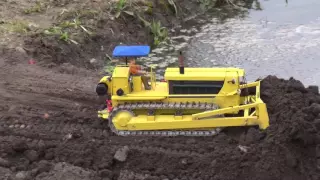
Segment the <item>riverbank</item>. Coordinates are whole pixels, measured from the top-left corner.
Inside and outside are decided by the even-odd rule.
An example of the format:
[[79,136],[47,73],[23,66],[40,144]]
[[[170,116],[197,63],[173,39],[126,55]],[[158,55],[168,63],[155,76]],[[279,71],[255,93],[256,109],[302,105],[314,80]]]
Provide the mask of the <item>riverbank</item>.
[[140,0],[102,1],[98,0],[94,1],[79,0],[81,1],[48,1],[44,0],[30,3],[17,0],[9,2],[2,2],[1,6],[5,9],[1,14],[3,18],[3,22],[0,26],[2,33],[1,38],[2,46],[10,48],[15,48],[19,51],[28,55],[42,65],[58,66],[64,63],[69,63],[78,67],[93,68],[97,68],[105,63],[110,57],[111,52],[115,46],[121,43],[126,44],[148,44],[156,46],[162,43],[168,43],[169,37],[169,29],[180,25],[184,19],[192,14],[196,15],[200,10],[200,4],[195,1],[178,1],[162,0],[158,1],[154,0],[150,1]]
[[[215,13],[219,13],[222,20],[234,15],[237,10],[225,0],[207,1],[201,1],[193,0],[189,1],[181,0],[174,1],[168,0],[150,0],[152,1],[139,0],[101,1],[103,0],[89,1],[84,0],[76,1],[48,1],[44,0],[35,2],[28,3],[18,0],[0,4],[4,7],[4,11],[0,15],[4,17],[0,29],[3,33],[0,38],[0,41],[3,47],[15,48],[17,50],[28,55],[28,58],[36,60],[38,64],[48,67],[55,67],[65,63],[75,66],[90,69],[98,69],[102,66],[108,65],[113,48],[119,44],[148,44],[155,47],[170,43],[170,37],[175,34],[180,33],[174,30],[183,27],[187,27],[191,25],[203,24],[207,21],[200,16],[206,16],[207,11],[214,9]],[[254,2],[238,1],[242,3],[243,7],[251,7]],[[225,12],[220,12],[222,8],[229,9]]]

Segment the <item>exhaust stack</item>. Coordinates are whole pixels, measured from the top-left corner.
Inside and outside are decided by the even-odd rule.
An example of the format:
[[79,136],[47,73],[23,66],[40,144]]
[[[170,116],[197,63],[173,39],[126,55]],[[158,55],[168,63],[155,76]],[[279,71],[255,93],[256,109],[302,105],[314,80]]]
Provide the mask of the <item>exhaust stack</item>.
[[180,51],[179,60],[179,64],[180,64],[179,68],[180,70],[180,74],[184,74],[184,64],[183,60],[182,51]]

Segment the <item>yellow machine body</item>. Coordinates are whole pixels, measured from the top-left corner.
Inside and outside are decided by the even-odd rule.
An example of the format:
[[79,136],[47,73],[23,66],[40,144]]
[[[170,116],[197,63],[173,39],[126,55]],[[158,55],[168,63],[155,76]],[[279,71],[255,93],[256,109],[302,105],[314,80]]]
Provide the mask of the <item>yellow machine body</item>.
[[[269,125],[269,119],[265,103],[260,98],[260,82],[242,83],[245,74],[244,70],[239,68],[184,68],[184,73],[182,74],[179,68],[167,68],[164,75],[164,81],[155,81],[155,75],[152,71],[149,73],[151,84],[151,90],[145,90],[141,80],[141,76],[132,76],[129,71],[129,67],[119,66],[115,68],[111,77],[106,76],[101,79],[99,83],[104,83],[108,88],[107,92],[111,100],[113,108],[116,112],[106,110],[99,111],[99,117],[109,120],[117,131],[128,131],[126,132],[141,131],[176,130],[185,130],[202,129],[219,128],[235,126],[258,126],[262,129],[266,129]],[[245,95],[241,92],[248,88],[255,88],[255,94]],[[209,108],[202,108],[208,104]]]

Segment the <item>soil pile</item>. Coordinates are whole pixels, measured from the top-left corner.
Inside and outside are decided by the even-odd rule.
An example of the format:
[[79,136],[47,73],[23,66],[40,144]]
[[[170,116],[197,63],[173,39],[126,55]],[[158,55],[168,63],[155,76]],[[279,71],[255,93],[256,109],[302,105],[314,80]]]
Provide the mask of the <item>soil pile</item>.
[[[246,132],[241,134],[239,139],[235,138],[239,135],[234,130],[230,129],[214,138],[192,138],[170,139],[161,139],[163,151],[171,154],[164,156],[162,152],[145,149],[148,153],[135,150],[126,164],[126,168],[138,172],[142,172],[159,177],[172,179],[176,178],[181,179],[290,179],[319,179],[320,161],[319,163],[320,149],[319,141],[320,139],[320,129],[319,125],[320,119],[320,97],[316,87],[305,88],[302,83],[292,78],[288,80],[279,79],[273,76],[269,76],[262,81],[262,98],[267,104],[270,117],[270,126],[267,131],[263,133],[258,130],[250,127]],[[175,150],[170,149],[168,146],[176,146]],[[152,142],[155,143],[156,139]]]
[[[39,85],[28,89],[22,89],[12,86],[5,86],[15,92],[21,92],[16,98],[24,98],[17,107],[15,97],[9,96],[9,92],[2,89],[7,102],[6,106],[2,106],[0,148],[1,155],[0,164],[2,173],[4,178],[21,179],[53,179],[59,176],[72,178],[80,174],[82,179],[225,179],[229,180],[238,179],[269,179],[319,179],[319,148],[320,97],[315,88],[304,88],[302,83],[294,79],[284,80],[270,75],[262,81],[262,98],[267,104],[270,117],[270,126],[267,131],[262,132],[254,128],[229,128],[215,137],[190,138],[190,137],[161,138],[141,137],[121,137],[110,135],[105,124],[93,119],[95,110],[92,105],[93,99],[79,99],[80,94],[87,96],[90,89],[82,89],[82,93],[77,89],[72,89],[67,98],[52,92],[53,85],[44,81],[38,81]],[[68,74],[51,76],[44,75],[45,79],[66,79],[70,78]],[[18,79],[11,79],[10,84],[27,82],[32,76],[26,76],[25,82]],[[20,73],[34,72],[39,69],[30,67]],[[49,117],[43,119],[43,112],[50,109]],[[67,169],[64,174],[59,175],[58,168]],[[37,96],[25,98],[32,92],[38,92]],[[70,88],[67,84],[61,84],[59,89]],[[120,154],[124,146],[127,150],[125,154]],[[45,97],[51,101],[38,100]],[[16,70],[12,66],[11,71]],[[117,160],[121,156],[121,161]]]

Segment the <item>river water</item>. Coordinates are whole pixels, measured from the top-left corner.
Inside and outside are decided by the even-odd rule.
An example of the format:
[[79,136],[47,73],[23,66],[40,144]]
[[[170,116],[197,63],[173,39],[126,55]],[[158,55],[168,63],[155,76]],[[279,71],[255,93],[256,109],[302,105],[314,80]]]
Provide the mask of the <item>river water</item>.
[[[174,48],[163,48],[155,49],[151,55],[152,60],[149,64],[154,63],[158,64],[158,72],[163,75],[165,67],[176,66],[177,62],[176,50],[183,49],[185,57],[185,65],[192,67],[226,67],[231,66],[245,68],[247,75],[247,80],[251,81],[269,75],[275,75],[282,78],[294,77],[296,79],[300,80],[306,85],[320,85],[320,0],[288,0],[287,4],[285,0],[271,0],[267,1],[260,1],[262,10],[249,10],[246,18],[240,18],[237,16],[228,19],[221,23],[218,18],[214,17],[208,23],[197,30],[195,27],[180,30],[179,36],[173,38],[174,42]],[[166,50],[165,56],[158,56],[159,53],[163,55]]]

